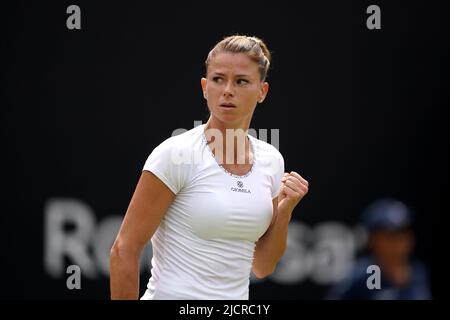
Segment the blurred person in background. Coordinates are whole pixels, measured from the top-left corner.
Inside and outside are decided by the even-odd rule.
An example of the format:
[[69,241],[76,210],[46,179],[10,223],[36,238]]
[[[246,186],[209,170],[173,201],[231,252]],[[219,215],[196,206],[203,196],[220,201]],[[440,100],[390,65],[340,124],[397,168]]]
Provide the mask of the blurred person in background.
[[[431,299],[431,293],[429,287],[428,273],[423,263],[413,256],[413,252],[415,241],[414,233],[412,228],[413,214],[410,208],[400,201],[390,198],[385,198],[376,201],[369,205],[363,213],[362,222],[368,233],[368,253],[358,259],[349,274],[326,294],[325,299],[354,299],[377,300],[426,300]],[[367,268],[372,265],[378,266],[380,271],[380,284],[378,288],[369,288],[368,280],[373,273]]]

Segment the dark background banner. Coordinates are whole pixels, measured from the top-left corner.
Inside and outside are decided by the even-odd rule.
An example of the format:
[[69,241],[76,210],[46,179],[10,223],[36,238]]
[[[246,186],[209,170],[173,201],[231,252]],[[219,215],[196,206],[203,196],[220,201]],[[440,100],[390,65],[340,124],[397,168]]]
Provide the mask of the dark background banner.
[[[279,130],[279,150],[284,155],[286,171],[295,170],[310,181],[310,192],[295,210],[290,232],[288,251],[273,275],[267,279],[252,282],[250,297],[254,299],[320,299],[365,248],[365,237],[360,225],[360,214],[372,201],[385,197],[400,199],[417,213],[414,227],[417,239],[415,254],[428,266],[433,294],[440,277],[433,257],[436,242],[433,232],[439,214],[446,211],[443,206],[448,184],[448,142],[444,137],[445,113],[443,91],[449,84],[443,70],[448,67],[448,18],[441,3],[426,1],[378,1],[381,11],[381,30],[369,30],[366,25],[368,1],[306,1],[293,5],[287,3],[209,2],[187,6],[169,2],[156,6],[154,2],[75,1],[29,2],[18,1],[1,8],[1,174],[2,186],[1,235],[2,251],[0,263],[2,282],[1,299],[109,299],[108,253],[139,177],[144,162],[151,151],[177,129],[190,129],[209,118],[200,87],[207,52],[224,36],[237,33],[257,36],[265,40],[273,54],[272,68],[269,73],[270,92],[265,102],[257,107],[250,127],[260,133],[267,129],[269,143],[271,134]],[[77,4],[81,10],[81,31],[66,28],[67,6]],[[81,290],[68,290],[66,268],[71,265],[81,266]],[[149,274],[149,253],[143,259],[141,286],[143,293]]]

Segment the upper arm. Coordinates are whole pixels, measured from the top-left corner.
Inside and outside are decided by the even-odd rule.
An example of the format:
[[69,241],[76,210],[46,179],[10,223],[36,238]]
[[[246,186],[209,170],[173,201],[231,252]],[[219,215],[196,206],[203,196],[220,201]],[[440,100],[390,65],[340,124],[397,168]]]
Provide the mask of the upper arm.
[[118,234],[116,241],[122,246],[140,251],[154,234],[167,210],[175,198],[175,194],[157,177],[149,171],[143,170],[129,205]]

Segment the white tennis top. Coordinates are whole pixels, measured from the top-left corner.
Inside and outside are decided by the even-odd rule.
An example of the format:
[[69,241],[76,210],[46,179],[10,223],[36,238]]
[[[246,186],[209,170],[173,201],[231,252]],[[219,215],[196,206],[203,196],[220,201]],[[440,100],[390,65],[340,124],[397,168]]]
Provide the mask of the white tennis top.
[[182,134],[168,138],[153,150],[144,164],[143,170],[151,171],[177,195],[167,211],[160,225],[151,239],[153,252],[151,274],[146,291],[141,299],[231,299],[248,299],[250,275],[256,241],[264,234],[271,222],[272,216],[272,199],[277,196],[284,171],[284,159],[275,147],[248,134],[254,154],[254,160],[251,170],[243,176],[233,175],[219,165],[206,141],[204,131],[205,123]]

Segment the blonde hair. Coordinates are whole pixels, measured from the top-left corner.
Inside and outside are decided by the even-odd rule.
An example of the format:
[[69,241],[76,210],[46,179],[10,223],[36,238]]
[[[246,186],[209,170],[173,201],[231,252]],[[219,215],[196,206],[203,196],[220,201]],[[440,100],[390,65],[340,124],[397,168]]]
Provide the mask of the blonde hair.
[[214,48],[209,53],[205,61],[206,71],[207,74],[208,67],[211,60],[214,56],[220,53],[244,53],[248,55],[250,59],[257,63],[259,67],[261,81],[264,81],[270,66],[271,58],[271,54],[266,45],[262,40],[254,36],[232,35],[225,38],[216,44]]

